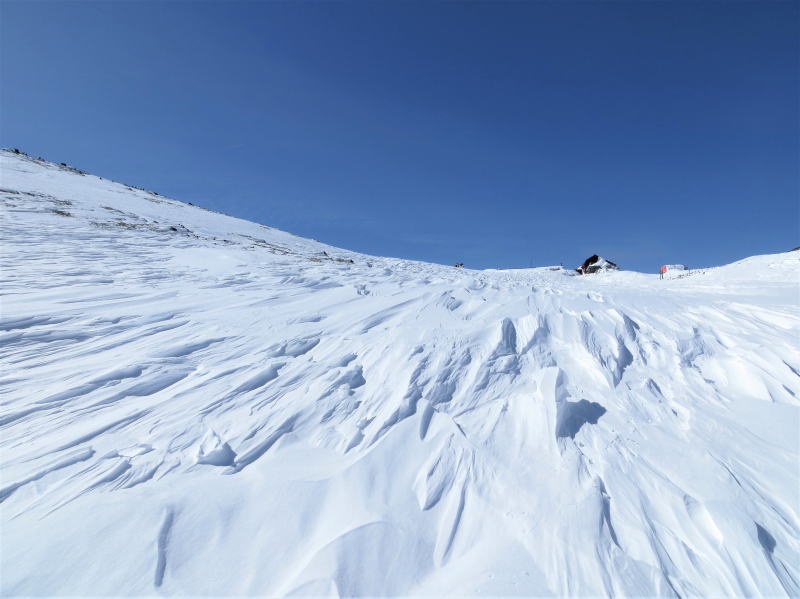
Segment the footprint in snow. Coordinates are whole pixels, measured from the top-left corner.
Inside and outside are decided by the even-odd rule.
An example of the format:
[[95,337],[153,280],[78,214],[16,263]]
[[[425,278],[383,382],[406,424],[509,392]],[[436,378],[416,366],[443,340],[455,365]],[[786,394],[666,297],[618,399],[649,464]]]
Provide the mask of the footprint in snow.
[[595,292],[591,292],[587,293],[587,298],[594,301],[602,303],[606,302],[605,301],[604,297],[600,294]]
[[204,438],[199,447],[196,458],[196,463],[217,466],[229,466],[233,464],[236,458],[236,454],[227,442],[223,442],[215,432],[211,432]]

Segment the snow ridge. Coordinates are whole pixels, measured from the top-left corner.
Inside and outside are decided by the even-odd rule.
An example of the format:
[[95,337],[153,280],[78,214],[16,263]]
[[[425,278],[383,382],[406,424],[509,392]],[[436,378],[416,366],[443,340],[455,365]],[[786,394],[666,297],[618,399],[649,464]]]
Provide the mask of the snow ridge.
[[798,455],[800,373],[797,253],[762,256],[672,279],[621,271],[579,277],[548,269],[481,272],[350,252],[5,151],[0,156],[3,243],[1,343],[3,402],[0,412],[2,576],[3,594],[370,595],[799,595]]

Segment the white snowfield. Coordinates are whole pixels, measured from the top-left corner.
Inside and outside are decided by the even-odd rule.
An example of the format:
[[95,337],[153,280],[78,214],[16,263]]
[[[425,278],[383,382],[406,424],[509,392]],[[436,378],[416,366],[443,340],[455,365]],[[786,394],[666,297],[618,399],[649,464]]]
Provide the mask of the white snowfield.
[[6,151],[0,157],[2,211],[2,408],[0,416],[2,595],[210,595],[775,596],[800,595],[800,478],[798,471],[800,368],[800,252],[758,256],[719,268],[686,271],[681,279],[621,271],[579,277],[551,268],[484,272],[352,253]]

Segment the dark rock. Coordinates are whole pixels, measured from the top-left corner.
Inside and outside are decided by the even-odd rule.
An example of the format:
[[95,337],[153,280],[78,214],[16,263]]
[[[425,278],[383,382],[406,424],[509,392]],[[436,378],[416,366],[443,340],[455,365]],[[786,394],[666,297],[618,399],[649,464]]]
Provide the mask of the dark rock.
[[615,270],[619,270],[618,265],[596,254],[595,254],[585,260],[582,265],[577,268],[576,271],[581,274],[591,274],[602,271]]

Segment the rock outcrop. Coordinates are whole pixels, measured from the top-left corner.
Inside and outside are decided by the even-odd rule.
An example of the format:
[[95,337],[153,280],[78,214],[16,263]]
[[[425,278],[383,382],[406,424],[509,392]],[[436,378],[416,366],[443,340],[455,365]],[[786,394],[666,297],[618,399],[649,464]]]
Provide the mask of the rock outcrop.
[[594,254],[583,262],[584,263],[575,270],[581,274],[592,274],[600,271],[619,270],[618,265],[596,254]]

